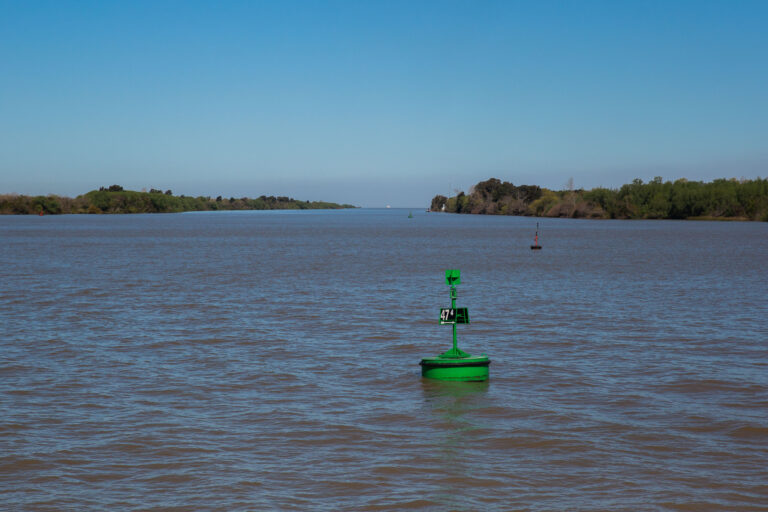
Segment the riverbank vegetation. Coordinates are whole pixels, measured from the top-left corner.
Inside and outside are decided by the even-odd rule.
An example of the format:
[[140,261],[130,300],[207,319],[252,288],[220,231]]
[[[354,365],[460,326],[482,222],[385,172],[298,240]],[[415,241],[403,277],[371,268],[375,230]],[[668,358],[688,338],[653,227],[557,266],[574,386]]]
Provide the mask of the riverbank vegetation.
[[148,192],[124,190],[121,185],[111,185],[73,198],[55,195],[39,196],[29,196],[13,194],[0,195],[0,214],[78,214],[83,213],[94,214],[107,213],[111,214],[134,213],[166,213],[192,211],[237,210],[313,209],[328,209],[355,208],[351,205],[319,201],[301,201],[289,197],[261,196],[257,198],[225,198],[221,196],[214,198],[204,196],[192,197],[183,195],[175,196],[171,190],[164,191],[152,189]]
[[617,189],[595,188],[590,190],[574,189],[572,185],[563,190],[555,191],[532,185],[517,186],[494,178],[478,183],[466,195],[463,191],[450,198],[437,194],[432,200],[430,210],[457,213],[513,215],[552,217],[622,219],[697,219],[720,220],[753,220],[768,221],[768,179],[759,178],[752,180],[720,179],[709,182],[690,181],[683,179],[672,182],[657,177],[647,183],[638,179]]

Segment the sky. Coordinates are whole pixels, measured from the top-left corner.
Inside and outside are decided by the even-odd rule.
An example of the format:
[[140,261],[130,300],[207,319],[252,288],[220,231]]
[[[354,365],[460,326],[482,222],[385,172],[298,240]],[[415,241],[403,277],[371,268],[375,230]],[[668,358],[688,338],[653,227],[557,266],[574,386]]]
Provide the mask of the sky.
[[618,187],[635,179],[698,180],[768,177],[768,2],[762,1],[423,1],[105,1],[89,2],[0,0],[0,193],[77,195],[104,185],[119,184],[128,189],[171,189],[175,194],[234,197],[272,195],[349,203],[365,207],[427,207],[436,194],[450,195],[491,177],[560,190],[572,179],[576,188]]

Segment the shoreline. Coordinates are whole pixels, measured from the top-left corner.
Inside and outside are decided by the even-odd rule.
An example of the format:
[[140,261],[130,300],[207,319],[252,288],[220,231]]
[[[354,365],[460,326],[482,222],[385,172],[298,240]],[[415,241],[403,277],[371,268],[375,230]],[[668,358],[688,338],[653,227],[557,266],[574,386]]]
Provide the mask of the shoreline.
[[524,216],[544,218],[629,219],[748,221],[759,221],[768,222],[768,179],[717,179],[711,182],[689,181],[683,178],[673,181],[663,181],[661,177],[656,177],[646,183],[639,179],[615,189],[600,187],[589,190],[573,188],[572,179],[567,190],[551,190],[535,185],[516,185],[493,178],[478,183],[470,188],[468,193],[457,191],[455,196],[448,197],[440,195],[435,195],[429,206],[429,211],[453,213]]
[[612,220],[623,221],[707,221],[730,222],[765,222],[760,220],[741,216],[731,217],[701,216],[694,216],[682,218],[674,218],[670,217],[664,218],[639,218],[625,217],[621,218],[599,217],[594,216],[590,217],[584,217],[576,216],[572,217],[566,216],[548,216],[526,215],[500,214],[458,212],[449,212],[429,210],[429,213],[460,215],[470,215],[500,217],[520,217],[536,219],[562,219],[600,221],[608,221]]
[[175,196],[170,189],[164,192],[152,188],[149,192],[125,190],[120,185],[113,185],[108,188],[102,187],[73,198],[51,194],[44,196],[30,196],[15,194],[0,194],[0,215],[48,215],[71,214],[125,214],[148,213],[178,213],[200,211],[296,210],[325,209],[341,209],[358,208],[354,205],[320,201],[299,200],[285,196],[268,196],[231,198],[203,196],[194,197],[182,195]]

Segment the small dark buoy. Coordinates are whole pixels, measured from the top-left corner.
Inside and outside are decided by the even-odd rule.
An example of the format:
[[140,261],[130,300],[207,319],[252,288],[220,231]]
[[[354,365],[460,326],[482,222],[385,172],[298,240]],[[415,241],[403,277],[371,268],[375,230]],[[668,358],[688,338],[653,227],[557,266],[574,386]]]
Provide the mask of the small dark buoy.
[[537,223],[535,236],[534,245],[531,245],[530,248],[532,250],[538,250],[542,249],[542,246],[538,244],[538,230],[539,224]]

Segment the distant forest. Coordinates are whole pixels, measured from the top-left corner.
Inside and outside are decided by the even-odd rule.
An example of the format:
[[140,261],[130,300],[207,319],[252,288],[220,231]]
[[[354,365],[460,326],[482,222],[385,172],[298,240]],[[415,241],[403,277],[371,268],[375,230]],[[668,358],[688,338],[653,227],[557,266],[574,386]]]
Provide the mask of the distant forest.
[[567,190],[553,191],[533,185],[517,185],[494,178],[481,182],[471,188],[468,194],[461,192],[450,198],[437,194],[432,200],[430,210],[461,213],[583,218],[626,219],[690,219],[751,220],[768,221],[768,179],[759,178],[752,180],[720,179],[707,183],[680,179],[674,182],[663,181],[660,176],[646,183],[639,179],[618,189],[598,188],[589,190],[575,189],[571,186]]
[[171,190],[162,191],[153,188],[149,192],[124,190],[121,185],[112,185],[72,198],[54,195],[40,196],[29,196],[12,194],[0,195],[0,214],[85,214],[164,213],[193,211],[301,209],[329,209],[354,208],[353,205],[316,201],[302,201],[287,197],[263,196],[254,199],[244,198],[203,197],[174,196]]

